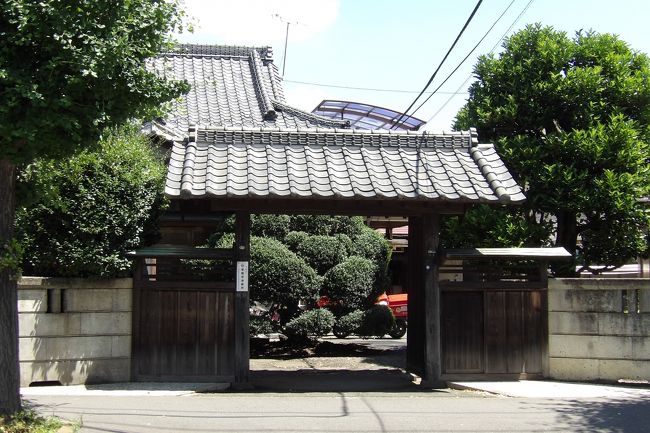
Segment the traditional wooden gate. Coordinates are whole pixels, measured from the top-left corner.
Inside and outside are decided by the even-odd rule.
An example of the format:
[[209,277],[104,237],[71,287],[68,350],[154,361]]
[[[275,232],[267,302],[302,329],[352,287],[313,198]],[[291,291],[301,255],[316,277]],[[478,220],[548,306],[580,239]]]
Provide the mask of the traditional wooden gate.
[[171,248],[160,247],[139,250],[134,255],[138,257],[134,281],[132,377],[135,381],[184,381],[235,382],[235,288],[233,263],[234,251],[175,247]]
[[444,259],[455,259],[455,263],[450,265],[448,260],[441,270],[441,370],[445,378],[482,375],[518,378],[533,378],[543,376],[546,370],[548,332],[547,315],[547,260],[554,255],[564,255],[558,251],[515,249],[483,249],[485,250],[446,251]]

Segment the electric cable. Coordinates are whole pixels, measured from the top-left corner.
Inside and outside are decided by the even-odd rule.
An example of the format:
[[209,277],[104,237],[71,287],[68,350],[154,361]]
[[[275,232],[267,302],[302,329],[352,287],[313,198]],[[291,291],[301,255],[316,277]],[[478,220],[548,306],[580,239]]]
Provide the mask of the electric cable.
[[[283,82],[322,87],[335,88],[354,90],[367,91],[383,92],[392,93],[409,93],[414,94],[420,92],[417,90],[393,89],[372,88],[351,86],[347,86],[331,84],[319,83],[284,79],[283,78]],[[450,94],[450,92],[439,92],[442,94]],[[468,92],[461,92],[461,94],[465,94]],[[432,92],[424,92],[427,94]]]
[[516,0],[512,0],[496,20],[492,24],[490,27],[481,38],[475,45],[459,63],[443,81],[431,93],[411,114],[412,117],[418,112],[420,108],[430,100],[433,95],[437,93],[440,89],[455,73],[465,62],[484,40],[493,29],[496,25],[507,12]]
[[[490,55],[494,53],[494,52],[503,40],[522,17],[532,4],[536,0],[529,0],[529,1],[522,11],[519,14],[508,28],[497,41],[488,54]],[[436,117],[449,103],[454,97],[467,83],[472,77],[471,73],[466,80],[457,88],[456,92],[450,92],[450,96],[436,112],[428,119],[426,123],[428,123]]]
[[408,115],[408,112],[418,100],[426,90],[433,80],[451,52],[466,29],[476,13],[482,2],[482,0],[479,0],[476,5],[466,22],[451,46],[437,68],[432,75],[427,83],[419,94],[410,105],[400,116],[395,123],[391,129],[393,129],[399,126],[400,122],[404,117]]

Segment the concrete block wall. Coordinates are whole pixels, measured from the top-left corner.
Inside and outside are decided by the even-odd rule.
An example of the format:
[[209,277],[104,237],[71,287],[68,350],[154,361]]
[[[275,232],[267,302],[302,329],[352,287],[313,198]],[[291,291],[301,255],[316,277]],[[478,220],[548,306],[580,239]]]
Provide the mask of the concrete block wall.
[[18,283],[19,351],[21,378],[21,386],[28,386],[34,382],[55,381],[67,385],[71,384],[130,381],[131,343],[132,279],[115,279],[109,280],[24,277]]
[[629,380],[650,380],[650,279],[632,278],[611,279],[550,279],[548,295],[549,318],[549,377],[560,380],[608,381]]

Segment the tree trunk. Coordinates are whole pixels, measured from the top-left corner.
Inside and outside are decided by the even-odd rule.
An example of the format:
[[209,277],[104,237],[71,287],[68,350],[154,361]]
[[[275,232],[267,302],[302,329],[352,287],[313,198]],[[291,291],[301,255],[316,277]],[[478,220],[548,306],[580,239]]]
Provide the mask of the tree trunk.
[[[20,410],[18,342],[17,286],[15,275],[15,270],[11,269],[0,268],[0,415],[12,414]],[[8,244],[13,237],[15,209],[15,182],[16,168],[14,164],[8,160],[0,159],[0,254],[4,250],[3,246]]]
[[576,276],[575,268],[576,262],[577,227],[576,220],[576,214],[568,211],[564,211],[557,214],[557,223],[556,246],[565,248],[572,256],[572,260],[568,261],[555,262],[552,267],[555,276],[562,277],[572,277]]

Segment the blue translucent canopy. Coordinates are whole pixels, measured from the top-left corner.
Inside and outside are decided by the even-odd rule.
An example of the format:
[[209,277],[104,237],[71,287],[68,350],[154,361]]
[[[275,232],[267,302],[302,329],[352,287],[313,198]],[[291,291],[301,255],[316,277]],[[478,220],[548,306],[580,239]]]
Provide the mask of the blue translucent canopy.
[[417,130],[426,122],[411,116],[404,116],[399,122],[399,126],[394,126],[402,113],[385,108],[372,105],[348,101],[328,100],[323,100],[312,112],[318,115],[334,119],[349,120],[352,128],[374,130],[380,129],[407,130]]

